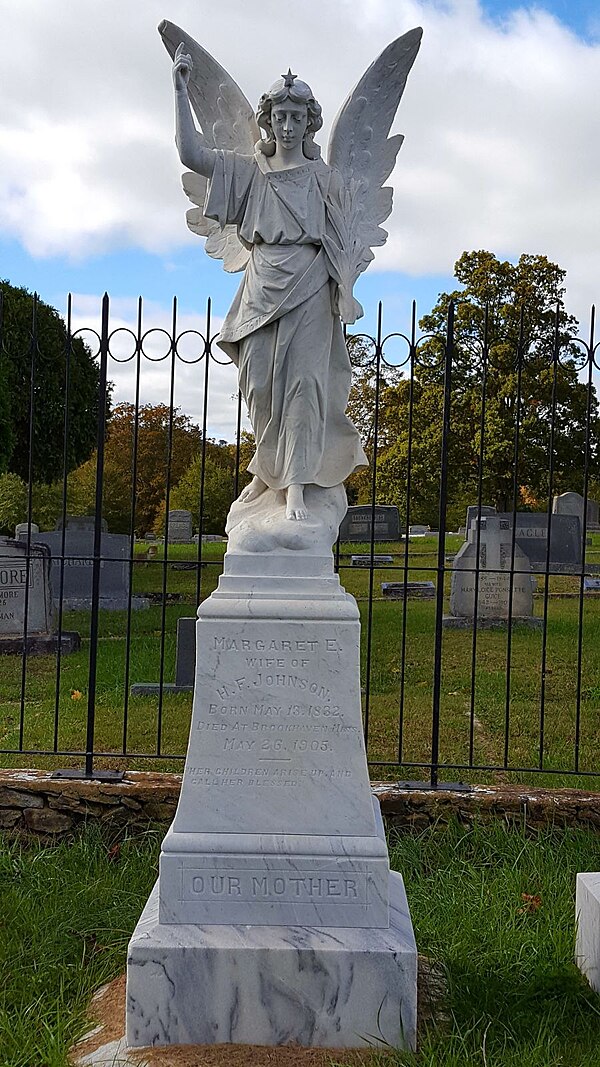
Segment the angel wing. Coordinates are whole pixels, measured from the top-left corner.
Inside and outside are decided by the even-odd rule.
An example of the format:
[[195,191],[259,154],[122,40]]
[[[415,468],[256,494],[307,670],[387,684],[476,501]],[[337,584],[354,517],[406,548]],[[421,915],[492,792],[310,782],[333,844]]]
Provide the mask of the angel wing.
[[[180,43],[192,57],[193,66],[188,89],[191,105],[199,124],[205,147],[231,150],[251,156],[260,133],[251,105],[237,84],[219,63],[203,48],[174,23],[163,20],[158,28],[164,44],[172,59]],[[186,213],[188,228],[206,238],[205,251],[215,259],[222,259],[225,271],[234,272],[243,270],[251,254],[239,239],[236,226],[228,225],[221,229],[218,223],[205,217],[203,211],[207,187],[207,179],[193,172],[185,172],[182,177],[184,192],[195,206]]]
[[[356,279],[374,257],[372,248],[385,243],[387,232],[381,225],[391,213],[393,190],[384,184],[394,167],[397,155],[404,139],[403,135],[388,136],[411,69],[420,46],[423,29],[415,28],[392,42],[369,67],[343,104],[333,124],[328,147],[328,163],[341,174],[343,180],[330,198],[328,213],[333,232],[322,240],[347,308],[354,302],[356,312],[360,308],[352,298],[352,289]],[[352,318],[342,314],[346,321],[354,321],[358,314]]]

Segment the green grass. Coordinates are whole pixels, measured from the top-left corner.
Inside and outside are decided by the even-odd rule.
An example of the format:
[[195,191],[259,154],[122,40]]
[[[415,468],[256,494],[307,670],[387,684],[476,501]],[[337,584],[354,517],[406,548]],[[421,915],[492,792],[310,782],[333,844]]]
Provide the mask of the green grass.
[[[398,1052],[380,1061],[390,1067],[600,1067],[600,998],[592,993],[573,964],[575,927],[574,896],[576,871],[600,869],[600,837],[590,832],[548,830],[533,836],[498,823],[466,830],[456,825],[394,839],[391,850],[392,865],[403,872],[419,951],[442,965],[448,980],[448,1025],[424,1035],[418,1056]],[[127,942],[155,878],[159,835],[153,834],[123,842],[117,855],[97,830],[91,829],[74,841],[51,847],[4,842],[0,854],[0,965],[3,971],[0,998],[0,1067],[66,1067],[67,1048],[85,1031],[85,1009],[92,991],[124,970]],[[523,910],[522,893],[542,898],[534,911]],[[344,1067],[343,1054],[336,1062]]]
[[[542,633],[515,625],[512,630],[507,764],[515,768],[538,767],[541,758],[546,769],[575,770],[575,742],[579,728],[579,770],[593,772],[600,766],[600,597],[585,598],[580,703],[577,707],[578,579],[563,575],[550,580],[545,674],[542,678]],[[374,572],[368,750],[375,777],[425,777],[426,772],[410,764],[427,763],[430,758],[434,661],[435,601],[408,601],[404,631],[403,604],[380,598],[380,582],[402,578],[402,570],[384,566]],[[55,656],[30,658],[27,665],[22,737],[19,724],[21,708],[21,660],[4,656],[0,684],[0,748],[12,751],[0,757],[2,765],[81,765],[81,758],[36,756],[38,751],[55,748],[55,692],[58,687],[57,751],[82,751],[85,745],[89,658],[89,612],[67,612],[63,628],[79,630],[84,641],[80,652],[63,657],[59,677]],[[505,631],[479,631],[476,640],[475,673],[472,679],[473,635],[470,631],[444,631],[442,651],[440,757],[444,765],[503,766],[507,686],[508,636]],[[126,759],[105,756],[98,762],[118,767],[180,770],[178,759],[150,760],[135,757],[135,753],[155,752],[160,734],[160,753],[167,758],[185,753],[191,708],[190,695],[155,697],[131,697],[126,701],[124,681],[126,662],[126,612],[102,612],[100,618],[96,704],[95,746],[98,751],[119,753],[124,742],[123,719],[127,702]],[[134,564],[134,592],[160,597],[165,573],[170,598],[164,608],[165,681],[174,680],[176,618],[196,614],[196,573],[171,569],[170,562],[197,559],[197,546],[169,546],[169,559]],[[129,682],[159,681],[163,604],[154,602],[148,610],[132,612]],[[350,554],[369,551],[367,544],[343,544],[340,575],[343,585],[357,598],[361,612],[363,685],[366,665],[369,571],[348,566]],[[435,579],[437,539],[427,537],[410,543],[409,579]],[[208,596],[216,586],[225,546],[220,542],[202,545],[201,598]],[[531,774],[450,769],[441,775],[448,780],[531,780]],[[600,775],[591,779],[546,773],[538,779],[541,784],[600,786]],[[396,568],[403,564],[403,545],[377,544],[377,553],[394,555]],[[456,552],[463,539],[449,535],[445,551]],[[543,611],[542,578],[533,609],[538,616]],[[589,559],[600,560],[600,537],[595,535]],[[405,686],[401,694],[403,634],[405,643]],[[71,699],[73,689],[84,694],[79,702]],[[542,752],[539,746],[540,726],[545,734]],[[19,747],[35,755],[16,756]],[[142,543],[135,548],[141,555],[147,546]],[[405,768],[397,770],[399,753]],[[450,574],[444,580],[449,594]]]

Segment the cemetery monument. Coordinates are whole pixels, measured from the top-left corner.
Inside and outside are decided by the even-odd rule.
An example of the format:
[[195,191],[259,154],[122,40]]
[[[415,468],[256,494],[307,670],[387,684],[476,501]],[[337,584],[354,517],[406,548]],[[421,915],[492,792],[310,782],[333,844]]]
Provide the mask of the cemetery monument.
[[50,550],[44,545],[28,544],[21,539],[0,538],[0,654],[20,654],[25,650],[28,655],[39,655],[55,653],[60,645],[61,654],[77,651],[80,646],[80,634],[74,631],[63,631],[60,635],[55,632],[54,624],[50,570],[51,566]]
[[[67,516],[64,531],[61,520],[57,521],[55,530],[31,533],[31,541],[36,544],[44,544],[49,548],[52,559],[52,586],[55,603],[62,599],[63,608],[69,610],[90,610],[92,605],[93,572],[94,564],[94,528],[95,520],[93,516]],[[127,610],[130,596],[130,568],[129,559],[131,544],[129,536],[125,534],[112,534],[108,532],[106,521],[102,520],[102,531],[100,541],[100,585],[99,608],[106,610]],[[141,609],[149,606],[149,601],[143,597],[131,596],[132,609]]]
[[403,138],[388,136],[422,33],[414,29],[388,46],[351,91],[334,124],[326,164],[314,139],[322,124],[321,109],[309,86],[288,69],[260,99],[256,114],[237,85],[217,62],[178,27],[163,21],[159,32],[174,61],[178,150],[185,167],[184,188],[194,205],[187,222],[228,270],[245,272],[218,342],[236,364],[256,440],[251,483],[232,506],[227,522],[228,548],[218,588],[198,609],[196,670],[192,726],[179,806],[162,848],[159,879],[130,942],[128,964],[127,1045],[218,1043],[344,1047],[384,1044],[414,1048],[416,1020],[416,949],[402,878],[390,870],[381,816],[371,794],[361,724],[358,609],[334,573],[332,547],[347,508],[343,479],[367,461],[357,432],[345,414],[350,384],[350,365],[341,327],[363,313],[351,290],[387,235],[381,226],[392,210],[392,189],[384,187]]
[[497,515],[487,515],[478,520],[472,520],[468,530],[468,539],[454,558],[451,583],[450,614],[443,619],[444,626],[451,628],[468,628],[473,626],[476,618],[478,627],[503,626],[510,619],[533,626],[541,625],[541,620],[533,617],[533,597],[530,562],[516,540],[513,547],[512,524],[508,517]]

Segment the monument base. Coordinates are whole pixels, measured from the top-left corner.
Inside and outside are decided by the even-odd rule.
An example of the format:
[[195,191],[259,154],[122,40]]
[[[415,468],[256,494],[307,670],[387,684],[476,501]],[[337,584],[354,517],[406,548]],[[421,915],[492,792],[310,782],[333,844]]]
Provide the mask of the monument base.
[[194,685],[179,685],[175,683],[163,683],[162,687],[160,683],[135,683],[130,686],[130,694],[133,696],[155,696],[161,693],[169,695],[183,693],[192,693],[194,689]]
[[61,655],[68,654],[79,650],[81,643],[80,633],[74,631],[63,631],[61,635],[56,634],[29,634],[25,640],[22,635],[7,635],[0,637],[0,654],[7,654],[22,655],[25,650],[26,656],[56,654],[60,645]]
[[127,1047],[141,1047],[176,1044],[223,1044],[284,1045],[293,1042],[305,1047],[346,1048],[389,1046],[414,1050],[416,1042],[417,994],[417,952],[402,877],[390,871],[390,927],[383,929],[318,928],[283,926],[211,926],[159,924],[158,917],[158,883],[153,890],[129,945],[127,980]]
[[540,629],[543,625],[543,618],[531,616],[513,616],[511,620],[504,617],[478,617],[475,621],[474,617],[451,616],[443,616],[443,627],[449,629],[473,630],[476,621],[477,630],[490,629],[508,629],[510,620],[512,626],[521,625],[533,629]]

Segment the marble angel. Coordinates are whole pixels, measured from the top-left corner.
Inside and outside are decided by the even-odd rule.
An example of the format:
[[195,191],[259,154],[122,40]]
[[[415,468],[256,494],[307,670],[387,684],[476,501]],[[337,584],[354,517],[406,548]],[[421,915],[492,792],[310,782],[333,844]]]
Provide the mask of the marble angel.
[[418,52],[422,31],[415,28],[390,44],[369,67],[343,105],[332,127],[326,164],[313,138],[322,125],[321,108],[309,86],[289,70],[261,97],[256,114],[236,83],[213,57],[174,24],[164,21],[158,28],[172,60],[176,105],[176,144],[184,167],[183,187],[195,207],[186,214],[190,229],[206,238],[206,252],[231,271],[245,274],[221,331],[219,344],[238,368],[240,385],[255,436],[256,450],[248,469],[254,477],[239,499],[247,505],[270,489],[285,494],[285,519],[307,521],[310,508],[306,489],[339,487],[354,470],[368,463],[357,431],[345,414],[352,372],[341,326],[362,316],[362,309],[353,296],[354,283],[373,258],[372,247],[384,244],[388,234],[381,226],[392,210],[392,189],[384,185],[394,166],[403,136],[388,136],[410,70]]

